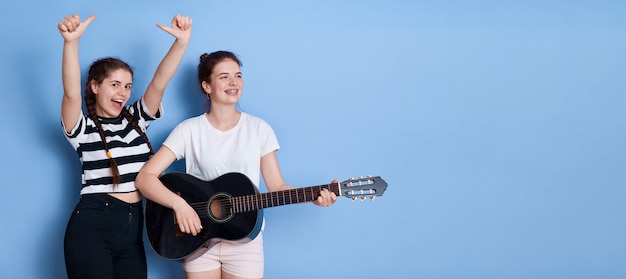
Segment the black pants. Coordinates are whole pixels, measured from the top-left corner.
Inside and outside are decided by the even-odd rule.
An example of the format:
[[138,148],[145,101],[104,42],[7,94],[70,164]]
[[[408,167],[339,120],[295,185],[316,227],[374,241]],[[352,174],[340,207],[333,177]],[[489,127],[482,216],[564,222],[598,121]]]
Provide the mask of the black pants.
[[147,278],[147,270],[146,257],[143,242],[143,208],[141,202],[129,204],[106,194],[91,194],[82,196],[71,216],[67,226],[64,242],[65,262],[69,279],[80,278],[86,279],[99,278],[105,279],[120,278]]

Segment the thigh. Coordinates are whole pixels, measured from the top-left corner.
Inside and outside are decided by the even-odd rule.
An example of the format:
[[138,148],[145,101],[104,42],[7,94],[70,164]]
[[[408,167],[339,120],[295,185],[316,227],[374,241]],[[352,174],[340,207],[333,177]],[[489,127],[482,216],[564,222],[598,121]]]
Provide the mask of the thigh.
[[110,247],[107,241],[96,232],[100,225],[95,217],[99,216],[102,212],[92,212],[83,208],[79,204],[72,214],[67,226],[64,241],[64,253],[67,273],[69,279],[78,278],[113,278],[113,259]]
[[220,274],[222,278],[262,278],[264,270],[263,237],[261,232],[254,240],[243,244],[230,241],[212,241],[207,247],[203,247],[185,259],[183,266],[188,278],[220,278],[220,277],[211,277],[215,274]]
[[124,218],[127,220],[126,231],[121,235],[124,235],[123,240],[116,250],[113,264],[115,276],[116,279],[143,279],[147,278],[147,269],[146,256],[143,241],[143,212],[140,204],[128,205],[123,203],[123,205],[128,212],[124,214],[129,214]]
[[136,245],[133,247],[129,247],[123,251],[119,251],[113,263],[114,274],[116,279],[143,279],[147,278],[147,267],[145,251],[143,245]]
[[253,240],[244,244],[234,243],[226,241],[222,243],[222,270],[233,277],[227,276],[223,278],[262,278],[264,271],[264,259],[262,234],[260,234]]
[[[221,262],[219,253],[221,244],[219,242],[212,245],[211,244],[211,248],[205,247],[204,246],[186,258],[183,263],[183,270],[188,274],[193,276],[187,278],[198,278],[193,274],[198,274],[200,273],[218,271],[217,274],[220,274]],[[212,276],[207,278],[213,278]]]
[[225,278],[221,276],[221,271],[222,272],[220,268],[218,268],[210,271],[196,272],[187,272],[185,273],[186,277],[186,279],[225,279]]
[[[196,272],[187,272],[185,273],[186,277],[186,279],[258,279],[256,278],[245,277],[241,277],[234,275],[230,274],[224,271],[220,268],[218,268],[210,271]],[[261,279],[262,277],[257,278]]]

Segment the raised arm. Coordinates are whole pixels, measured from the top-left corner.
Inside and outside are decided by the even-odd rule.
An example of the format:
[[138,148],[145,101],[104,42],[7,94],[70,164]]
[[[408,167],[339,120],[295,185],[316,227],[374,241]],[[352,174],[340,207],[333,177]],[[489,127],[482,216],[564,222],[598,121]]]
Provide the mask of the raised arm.
[[78,15],[71,15],[66,17],[58,24],[58,28],[64,40],[62,63],[62,77],[64,92],[62,103],[61,116],[67,133],[71,132],[81,114],[82,105],[81,82],[81,77],[78,50],[79,40],[88,26],[95,18],[93,15],[89,17],[82,23]]
[[177,15],[172,20],[170,28],[161,24],[157,24],[158,27],[176,38],[176,39],[167,53],[157,68],[153,77],[145,92],[143,99],[150,113],[154,115],[160,106],[165,89],[167,85],[174,75],[187,48],[191,35],[191,29],[192,21],[189,17]]

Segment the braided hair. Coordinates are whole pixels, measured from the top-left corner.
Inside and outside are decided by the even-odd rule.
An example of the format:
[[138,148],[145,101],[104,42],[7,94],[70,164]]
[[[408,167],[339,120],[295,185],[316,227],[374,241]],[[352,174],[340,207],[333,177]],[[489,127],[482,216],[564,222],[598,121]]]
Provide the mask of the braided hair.
[[[121,60],[116,58],[107,57],[94,61],[89,69],[85,90],[85,94],[84,98],[89,118],[91,118],[95,123],[109,161],[111,171],[114,185],[120,185],[121,179],[117,163],[111,155],[100,120],[96,113],[96,97],[90,86],[92,81],[98,84],[102,83],[105,78],[109,76],[111,72],[120,69],[127,70],[133,76],[133,70],[128,64]],[[153,149],[145,133],[139,126],[137,120],[133,117],[126,107],[123,107],[121,113],[125,118],[140,135],[147,144],[150,150],[150,154],[154,154]]]

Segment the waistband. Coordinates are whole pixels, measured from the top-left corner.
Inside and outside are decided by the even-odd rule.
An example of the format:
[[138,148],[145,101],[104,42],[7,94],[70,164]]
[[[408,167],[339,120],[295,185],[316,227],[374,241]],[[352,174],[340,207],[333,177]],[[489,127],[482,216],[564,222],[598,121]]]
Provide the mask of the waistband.
[[100,203],[104,204],[108,206],[112,206],[124,208],[128,208],[130,210],[142,210],[142,201],[134,203],[129,203],[125,202],[105,193],[97,193],[93,194],[87,194],[81,195],[80,199],[87,201]]

